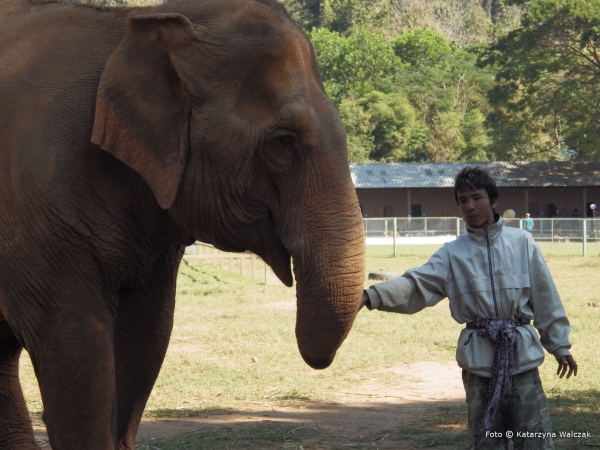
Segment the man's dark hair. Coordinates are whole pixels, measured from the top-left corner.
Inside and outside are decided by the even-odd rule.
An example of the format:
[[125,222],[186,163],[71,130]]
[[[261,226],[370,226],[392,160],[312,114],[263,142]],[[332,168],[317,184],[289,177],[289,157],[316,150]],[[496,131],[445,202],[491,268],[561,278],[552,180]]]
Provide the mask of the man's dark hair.
[[465,167],[456,175],[454,189],[455,199],[458,205],[458,193],[463,191],[485,189],[488,195],[491,204],[498,199],[499,195],[495,181],[486,170],[485,170],[478,166],[474,167]]

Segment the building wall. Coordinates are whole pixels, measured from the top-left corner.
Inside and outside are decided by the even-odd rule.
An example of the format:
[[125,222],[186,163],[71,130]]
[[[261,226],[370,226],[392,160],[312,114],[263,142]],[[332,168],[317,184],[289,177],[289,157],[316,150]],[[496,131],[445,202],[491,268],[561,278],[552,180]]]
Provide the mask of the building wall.
[[405,217],[411,214],[411,205],[421,205],[421,215],[432,217],[452,217],[457,216],[458,212],[452,188],[414,189],[390,188],[388,189],[357,189],[357,193],[364,217],[385,217],[384,211],[389,211],[391,206],[392,214],[388,216]]
[[[358,199],[365,217],[406,217],[411,214],[411,205],[421,205],[421,215],[428,217],[454,217],[459,215],[452,188],[416,188],[412,189],[398,188],[387,188],[385,189],[357,189]],[[517,217],[523,217],[527,211],[534,217],[551,217],[551,212],[556,209],[559,215],[564,209],[571,218],[575,208],[583,218],[588,203],[595,203],[600,206],[600,187],[590,187],[584,188],[499,188],[500,196],[496,210],[502,214],[508,209],[512,209]],[[599,217],[600,210],[596,210]]]

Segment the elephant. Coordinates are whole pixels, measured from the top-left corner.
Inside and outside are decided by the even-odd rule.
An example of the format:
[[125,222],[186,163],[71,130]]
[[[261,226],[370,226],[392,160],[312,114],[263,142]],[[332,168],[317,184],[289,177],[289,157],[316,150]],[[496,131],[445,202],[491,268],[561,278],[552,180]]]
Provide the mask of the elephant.
[[315,370],[328,367],[349,332],[358,311],[364,280],[365,239],[360,210],[348,167],[345,129],[335,108],[326,95],[311,42],[275,0],[179,0],[144,8],[103,8],[41,0],[4,0],[0,6],[0,447],[5,450],[37,448],[18,376],[19,359],[23,348],[29,353],[39,385],[50,444],[54,450],[132,449],[141,416],[165,356],[173,324],[177,272],[186,245],[201,241],[230,252],[252,251],[262,257],[287,287],[295,285],[297,301],[296,338],[301,357]]

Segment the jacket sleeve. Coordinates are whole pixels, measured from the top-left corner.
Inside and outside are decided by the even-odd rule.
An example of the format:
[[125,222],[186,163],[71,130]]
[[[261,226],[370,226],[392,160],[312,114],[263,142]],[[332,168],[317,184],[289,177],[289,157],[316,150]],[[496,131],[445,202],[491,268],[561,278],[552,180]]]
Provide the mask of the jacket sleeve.
[[534,319],[533,324],[540,334],[540,340],[544,348],[558,360],[563,356],[570,355],[571,344],[569,340],[570,325],[557,290],[545,261],[537,243],[531,239],[530,244],[529,270],[530,278],[530,304],[533,310]]
[[442,248],[432,256],[428,262],[419,268],[411,269],[401,276],[372,286],[366,291],[371,303],[366,306],[370,309],[407,314],[413,314],[429,306],[433,306],[447,296],[446,291],[448,268],[446,249]]

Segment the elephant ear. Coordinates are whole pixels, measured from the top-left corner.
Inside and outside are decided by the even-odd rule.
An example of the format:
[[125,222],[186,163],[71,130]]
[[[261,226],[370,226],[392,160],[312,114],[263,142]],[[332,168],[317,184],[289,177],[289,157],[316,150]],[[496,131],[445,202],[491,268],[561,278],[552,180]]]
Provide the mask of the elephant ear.
[[189,114],[184,84],[173,63],[174,54],[186,44],[186,36],[193,32],[193,24],[185,17],[179,14],[156,14],[133,17],[129,20],[123,40],[108,59],[100,81],[97,96],[92,142],[113,155],[140,174],[149,185],[159,204],[164,209],[168,209],[174,202],[184,170],[189,147]]

